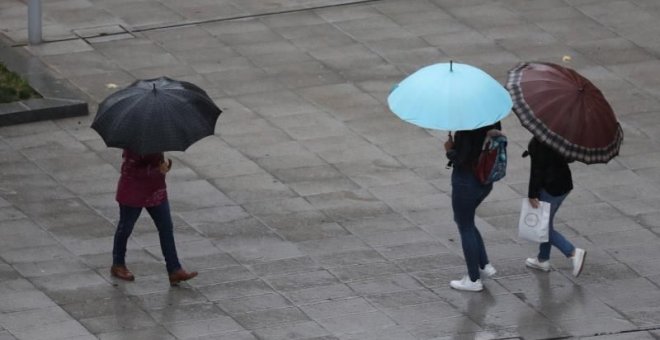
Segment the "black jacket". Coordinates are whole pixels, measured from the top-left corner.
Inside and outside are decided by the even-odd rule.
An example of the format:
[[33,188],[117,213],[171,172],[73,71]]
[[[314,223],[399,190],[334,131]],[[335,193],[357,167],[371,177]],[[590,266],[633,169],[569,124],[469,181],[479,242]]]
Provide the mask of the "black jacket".
[[473,130],[461,131],[457,131],[454,135],[454,145],[451,150],[447,151],[446,155],[452,165],[457,168],[463,170],[471,169],[476,162],[481,152],[486,135],[489,130],[494,129],[501,130],[501,126],[500,121],[494,124]]
[[565,158],[549,147],[539,141],[533,137],[528,146],[528,151],[531,158],[531,167],[528,194],[528,198],[538,198],[542,189],[553,196],[560,196],[570,192],[573,188],[572,177],[568,162]]

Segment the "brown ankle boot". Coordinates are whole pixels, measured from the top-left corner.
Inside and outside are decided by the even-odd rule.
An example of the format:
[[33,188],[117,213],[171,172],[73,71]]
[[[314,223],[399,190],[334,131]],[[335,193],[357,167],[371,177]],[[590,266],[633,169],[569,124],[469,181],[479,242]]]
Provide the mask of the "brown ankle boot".
[[186,281],[195,277],[199,274],[198,273],[194,271],[192,272],[188,272],[183,269],[179,269],[174,272],[170,274],[169,275],[169,281],[171,286],[176,286],[179,282],[183,281]]
[[134,281],[135,279],[134,275],[129,271],[125,265],[113,265],[110,270],[111,275],[122,280],[129,281]]

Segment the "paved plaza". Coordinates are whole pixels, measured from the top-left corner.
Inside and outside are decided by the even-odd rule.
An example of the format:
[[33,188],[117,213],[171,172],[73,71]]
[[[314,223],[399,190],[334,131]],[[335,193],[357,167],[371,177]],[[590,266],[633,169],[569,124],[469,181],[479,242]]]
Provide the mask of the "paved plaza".
[[[543,339],[583,338],[597,340],[660,339],[660,1],[650,0],[44,0],[43,45],[27,46],[26,0],[0,0],[0,42],[34,58],[34,67],[23,71],[34,81],[44,72],[77,88],[90,106],[90,116],[0,127],[0,339],[281,340]],[[619,156],[606,165],[572,164],[575,188],[557,214],[557,228],[589,253],[583,275],[574,279],[569,262],[553,249],[553,271],[544,274],[524,267],[524,259],[536,254],[536,245],[517,239],[518,210],[526,194],[530,159],[520,157],[530,137],[512,113],[503,122],[510,153],[508,173],[477,211],[477,222],[498,275],[485,281],[483,293],[466,293],[449,289],[448,281],[461,277],[466,270],[450,204],[450,174],[442,146],[447,132],[425,130],[401,121],[387,109],[386,98],[393,85],[422,66],[451,59],[478,66],[503,83],[508,70],[522,60],[550,61],[574,68],[598,85],[614,107],[626,137]],[[163,76],[190,81],[204,88],[223,110],[214,134],[185,151],[166,154],[175,162],[167,180],[178,250],[185,268],[201,272],[198,277],[179,287],[169,287],[155,227],[144,212],[129,243],[127,263],[138,279],[122,283],[110,277],[112,239],[119,212],[114,197],[121,159],[119,149],[108,149],[90,125],[100,100],[137,79]]]

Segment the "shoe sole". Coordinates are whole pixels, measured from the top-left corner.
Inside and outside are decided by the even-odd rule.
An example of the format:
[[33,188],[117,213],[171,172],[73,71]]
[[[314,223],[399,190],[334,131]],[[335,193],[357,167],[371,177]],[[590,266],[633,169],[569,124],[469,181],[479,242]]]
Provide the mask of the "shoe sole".
[[450,284],[450,286],[451,288],[459,291],[474,292],[479,292],[483,291],[483,287],[477,290],[473,289],[469,289],[463,288],[454,287],[454,286]]
[[135,281],[135,277],[136,276],[132,275],[129,277],[123,277],[116,275],[111,269],[110,271],[111,277],[124,281],[132,282]]
[[527,262],[525,262],[525,265],[530,268],[538,270],[545,272],[547,272],[551,271],[551,268],[547,268],[534,265]]
[[587,252],[585,249],[579,269],[577,273],[578,274],[574,274],[574,277],[578,277],[581,273],[584,267],[584,264],[586,260]]
[[135,281],[135,277],[134,276],[126,278],[118,276],[113,273],[111,273],[111,277],[124,281],[131,282]]
[[174,281],[170,280],[170,286],[173,287],[179,286],[179,283],[187,281],[192,279],[198,276],[199,275],[194,275],[194,276],[184,279],[182,279]]

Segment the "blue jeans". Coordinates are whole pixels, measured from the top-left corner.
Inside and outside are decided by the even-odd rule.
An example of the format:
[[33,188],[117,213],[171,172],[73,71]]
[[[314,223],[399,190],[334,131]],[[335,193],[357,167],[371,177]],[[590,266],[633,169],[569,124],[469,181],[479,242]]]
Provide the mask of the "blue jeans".
[[[146,208],[157,228],[160,242],[161,250],[165,260],[168,273],[172,273],[181,268],[178,258],[173,233],[173,225],[170,212],[169,202],[167,200],[158,206]],[[127,243],[136,222],[143,208],[141,207],[131,207],[120,204],[120,219],[114,236],[113,255],[113,265],[125,265],[125,258]]]
[[461,238],[462,247],[470,279],[474,281],[480,278],[479,269],[489,263],[483,240],[475,224],[475,219],[476,209],[492,190],[493,184],[485,185],[479,183],[473,173],[469,170],[463,170],[455,167],[452,173],[452,206],[454,214],[454,220],[457,224]]
[[554,217],[558,209],[564,200],[568,195],[568,193],[560,196],[553,196],[549,194],[544,190],[541,190],[539,199],[542,201],[547,202],[551,204],[551,208],[549,220],[549,241],[540,244],[538,258],[539,261],[547,261],[550,257],[551,246],[557,247],[565,256],[570,257],[574,251],[575,247],[558,232],[555,230],[553,225]]

